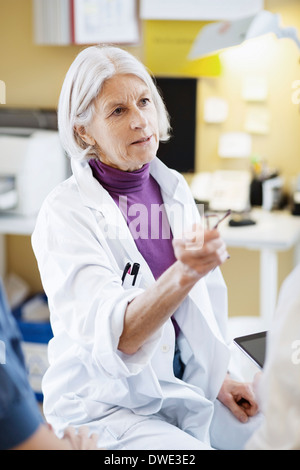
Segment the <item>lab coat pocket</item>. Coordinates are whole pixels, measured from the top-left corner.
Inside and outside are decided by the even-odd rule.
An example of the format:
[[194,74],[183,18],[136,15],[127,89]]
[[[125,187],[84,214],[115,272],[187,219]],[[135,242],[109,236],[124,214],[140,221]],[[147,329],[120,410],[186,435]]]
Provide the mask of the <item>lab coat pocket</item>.
[[149,417],[141,416],[130,411],[131,410],[119,409],[105,420],[106,428],[105,426],[105,431],[115,440],[117,446],[117,441],[119,441],[127,435],[130,434],[132,435],[136,430],[137,434],[141,433],[139,425],[146,422],[150,419]]

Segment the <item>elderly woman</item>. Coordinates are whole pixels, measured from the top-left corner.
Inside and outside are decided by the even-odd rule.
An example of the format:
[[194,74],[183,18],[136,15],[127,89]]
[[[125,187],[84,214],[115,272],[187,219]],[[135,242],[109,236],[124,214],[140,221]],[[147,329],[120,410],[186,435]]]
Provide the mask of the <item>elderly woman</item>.
[[49,346],[50,365],[43,382],[46,418],[59,434],[67,426],[87,425],[102,436],[101,446],[110,449],[186,449],[241,448],[256,426],[257,407],[250,386],[232,380],[228,374],[229,351],[224,338],[227,313],[226,288],[218,268],[228,257],[226,247],[217,230],[202,231],[199,213],[183,177],[163,164],[155,157],[160,141],[169,139],[169,121],[166,109],[152,79],[142,64],[129,53],[119,48],[94,46],[87,48],[79,54],[67,73],[60,97],[58,116],[62,145],[71,159],[73,175],[54,190],[43,204],[33,236],[33,245],[45,291],[48,297],[54,337]]

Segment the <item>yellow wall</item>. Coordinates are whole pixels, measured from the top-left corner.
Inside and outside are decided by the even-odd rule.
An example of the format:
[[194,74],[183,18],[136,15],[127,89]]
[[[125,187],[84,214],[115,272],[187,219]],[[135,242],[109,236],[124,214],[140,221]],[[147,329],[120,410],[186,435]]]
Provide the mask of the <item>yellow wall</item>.
[[[269,109],[271,117],[271,127],[268,135],[253,135],[253,152],[266,159],[270,167],[279,169],[286,182],[286,189],[290,191],[294,176],[300,174],[300,108],[292,103],[293,82],[300,79],[299,50],[294,42],[285,39],[279,41],[270,36],[256,40],[255,50],[242,47],[237,51],[226,52],[227,60],[223,62],[223,70],[222,77],[217,79],[202,78],[199,82],[199,103],[197,171],[212,171],[216,169],[249,169],[249,160],[220,159],[217,153],[219,136],[222,132],[233,131],[243,131],[244,121],[247,111],[252,105],[242,100],[241,93],[244,78],[248,75],[266,76],[269,88],[267,101],[258,105]],[[236,249],[230,249],[231,259],[221,268],[229,289],[229,306],[231,315],[250,315],[257,314],[259,307],[259,252]],[[285,26],[295,25],[300,32],[300,0],[267,0],[264,7],[270,11],[280,13]],[[229,116],[224,124],[206,124],[203,120],[203,101],[210,96],[219,96],[225,98],[229,105]],[[279,286],[293,267],[293,253],[279,253]]]
[[[293,41],[286,39],[278,41],[273,35],[259,38],[251,42],[253,46],[234,48],[221,55],[223,62],[223,70],[222,77],[218,79],[203,78],[199,84],[201,105],[206,97],[215,95],[223,97],[229,102],[229,115],[227,121],[221,125],[204,124],[202,116],[202,107],[200,111],[200,117],[198,125],[199,147],[197,160],[199,169],[213,170],[219,168],[248,167],[248,160],[237,162],[233,160],[221,159],[217,156],[217,144],[220,133],[228,131],[243,131],[244,120],[247,110],[254,106],[267,107],[271,115],[271,132],[265,136],[253,135],[253,152],[258,154],[267,160],[270,166],[279,169],[287,179],[287,186],[291,181],[292,177],[300,171],[300,118],[299,107],[292,103],[293,82],[300,79],[300,67],[299,63],[300,51]],[[250,104],[242,100],[241,95],[243,82],[246,76],[266,76],[269,89],[268,97],[266,103]],[[293,25],[297,27],[300,35],[300,0],[268,0],[264,2],[269,11],[280,12],[284,26]]]
[[[217,154],[217,144],[220,133],[224,131],[243,131],[242,125],[247,106],[240,96],[241,85],[244,77],[248,74],[266,72],[269,84],[269,94],[267,105],[272,115],[271,132],[266,136],[254,136],[254,151],[267,158],[271,166],[279,167],[287,178],[287,186],[294,175],[300,173],[300,115],[297,106],[292,104],[291,99],[293,82],[300,79],[299,52],[295,45],[287,40],[275,42],[270,50],[274,52],[262,60],[259,48],[257,52],[257,60],[253,62],[242,58],[233,66],[225,63],[223,77],[216,79],[199,79],[199,116],[197,134],[198,139],[197,154],[197,171],[246,166],[246,162],[221,161]],[[32,10],[32,0],[0,0],[0,79],[6,81],[7,91],[7,105],[15,107],[56,107],[61,86],[67,69],[82,47],[76,46],[60,47],[38,46],[33,43]],[[258,275],[259,261],[258,253],[235,249],[231,251],[231,259],[222,269],[229,288],[229,306],[231,315],[244,314],[250,315],[258,313],[259,283]],[[30,283],[33,291],[39,290],[41,286],[37,268],[31,249],[29,237],[7,236],[7,258],[8,270],[18,274]],[[221,125],[208,125],[203,122],[203,102],[206,96],[223,96],[229,101],[230,114],[227,122]],[[266,0],[265,5],[268,10],[281,13],[284,25],[296,25],[300,32],[300,0]],[[280,254],[280,283],[292,268],[292,253]],[[142,59],[142,47],[128,49]]]

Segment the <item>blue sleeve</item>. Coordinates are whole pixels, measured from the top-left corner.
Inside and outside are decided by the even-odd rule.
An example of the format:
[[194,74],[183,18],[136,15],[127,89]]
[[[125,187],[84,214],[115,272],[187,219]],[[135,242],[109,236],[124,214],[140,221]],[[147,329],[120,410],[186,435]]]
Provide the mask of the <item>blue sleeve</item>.
[[36,403],[34,396],[30,393],[22,395],[21,399],[15,402],[7,409],[5,414],[0,417],[0,450],[5,450],[10,449],[24,442],[32,436],[43,422],[43,420]]
[[0,281],[0,347],[1,345],[0,356],[0,450],[10,449],[25,441],[33,435],[43,421],[43,419],[36,402],[35,396],[29,384],[27,374],[24,363],[24,359],[21,348],[21,337],[16,323],[10,312],[4,296],[3,288]]

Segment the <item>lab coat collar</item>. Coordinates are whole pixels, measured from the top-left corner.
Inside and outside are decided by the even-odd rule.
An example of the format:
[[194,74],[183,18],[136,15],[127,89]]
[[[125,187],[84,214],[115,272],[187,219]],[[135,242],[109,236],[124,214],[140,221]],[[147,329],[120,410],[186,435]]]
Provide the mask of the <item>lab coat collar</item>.
[[158,183],[161,189],[167,196],[176,200],[180,202],[180,198],[178,193],[179,183],[179,177],[177,173],[171,170],[161,161],[156,157],[150,164],[150,173],[155,179]]
[[[73,174],[76,180],[83,203],[86,206],[99,211],[107,218],[111,221],[112,207],[113,200],[109,194],[92,175],[92,171],[87,161],[81,162],[72,160],[71,163]],[[179,202],[181,202],[180,191],[178,191],[179,185],[179,177],[175,172],[171,171],[156,157],[150,164],[150,173],[158,183],[161,189],[163,200],[165,197],[174,199]]]
[[101,212],[106,212],[106,204],[111,204],[113,200],[112,199],[109,194],[99,183],[93,176],[91,168],[87,161],[80,162],[72,160],[71,165],[73,174],[77,183],[78,189],[84,205],[89,208],[97,210]]

